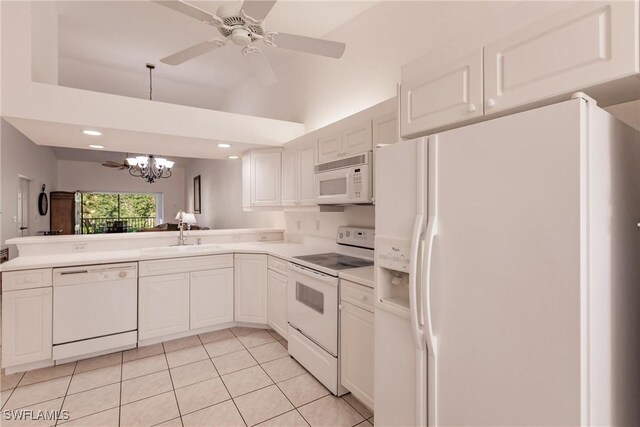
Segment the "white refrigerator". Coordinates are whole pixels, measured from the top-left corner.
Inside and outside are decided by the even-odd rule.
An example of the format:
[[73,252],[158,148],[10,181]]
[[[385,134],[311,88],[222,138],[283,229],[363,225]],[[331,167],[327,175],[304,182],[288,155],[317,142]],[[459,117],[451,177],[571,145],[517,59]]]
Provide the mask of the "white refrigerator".
[[590,100],[576,99],[381,148],[377,153],[376,184],[375,425],[486,426],[640,425],[640,206],[640,133],[609,115]]

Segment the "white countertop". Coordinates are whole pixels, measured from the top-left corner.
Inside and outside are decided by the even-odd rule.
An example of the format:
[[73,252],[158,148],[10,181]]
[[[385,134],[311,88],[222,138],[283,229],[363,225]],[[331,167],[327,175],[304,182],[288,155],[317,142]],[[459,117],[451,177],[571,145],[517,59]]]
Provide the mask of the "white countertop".
[[345,270],[339,273],[339,277],[342,279],[348,280],[371,288],[375,288],[374,273],[374,266],[367,266],[369,267],[364,267]]
[[110,251],[62,254],[56,254],[36,256],[20,256],[0,265],[0,271],[12,271],[42,268],[63,267],[82,265],[151,260],[220,254],[235,252],[250,253],[264,253],[279,257],[290,261],[293,257],[327,252],[327,248],[297,243],[279,242],[248,242],[246,243],[236,243],[208,245],[212,248],[196,252],[146,253],[145,249],[116,250]]

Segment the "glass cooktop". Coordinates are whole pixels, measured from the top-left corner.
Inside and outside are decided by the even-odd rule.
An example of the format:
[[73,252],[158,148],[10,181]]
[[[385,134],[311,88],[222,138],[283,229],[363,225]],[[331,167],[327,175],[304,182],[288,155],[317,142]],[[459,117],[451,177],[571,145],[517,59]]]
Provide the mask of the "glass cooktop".
[[368,260],[336,253],[325,253],[323,254],[319,254],[300,256],[296,256],[295,258],[326,268],[334,270],[340,270],[363,267],[372,266],[374,263]]

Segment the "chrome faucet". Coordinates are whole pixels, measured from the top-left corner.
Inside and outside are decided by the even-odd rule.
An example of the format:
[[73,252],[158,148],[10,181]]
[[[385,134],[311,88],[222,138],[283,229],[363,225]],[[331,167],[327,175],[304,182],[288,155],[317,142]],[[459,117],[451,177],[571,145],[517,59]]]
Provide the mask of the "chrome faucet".
[[186,223],[187,230],[191,230],[191,224],[196,224],[195,218],[193,214],[182,212],[184,211],[179,211],[175,219],[178,220],[179,237],[178,238],[178,246],[182,246],[186,244],[187,237],[184,236],[184,228]]
[[[179,233],[178,242],[178,246],[182,246],[186,244],[185,243],[187,239],[188,238],[184,236],[184,225],[185,225],[182,219],[183,218],[180,218],[178,224]],[[190,229],[190,224],[189,227]]]

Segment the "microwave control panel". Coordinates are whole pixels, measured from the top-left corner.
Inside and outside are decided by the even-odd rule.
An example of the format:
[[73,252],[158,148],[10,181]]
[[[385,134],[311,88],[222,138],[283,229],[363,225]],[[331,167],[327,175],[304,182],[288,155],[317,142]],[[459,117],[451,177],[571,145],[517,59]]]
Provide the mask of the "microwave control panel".
[[351,177],[352,177],[352,181],[354,193],[354,195],[356,199],[361,197],[362,193],[362,185],[363,177],[362,168],[357,168],[353,170]]

